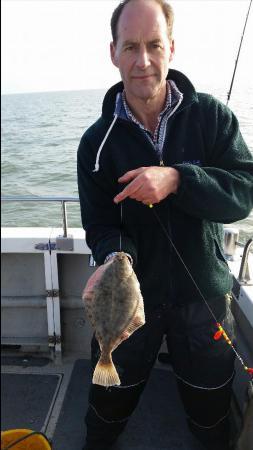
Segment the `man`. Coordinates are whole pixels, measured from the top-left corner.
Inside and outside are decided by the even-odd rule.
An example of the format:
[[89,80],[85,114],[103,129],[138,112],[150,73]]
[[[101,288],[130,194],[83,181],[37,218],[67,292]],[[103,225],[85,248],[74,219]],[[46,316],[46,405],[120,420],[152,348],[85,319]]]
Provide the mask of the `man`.
[[[234,368],[234,354],[224,339],[214,342],[213,335],[217,331],[215,319],[222,323],[228,334],[232,336],[233,326],[229,305],[231,278],[222,250],[222,225],[247,217],[252,207],[253,193],[253,161],[239,131],[237,120],[230,110],[211,96],[197,93],[184,74],[168,68],[174,53],[174,42],[172,37],[173,11],[165,0],[125,0],[114,11],[111,22],[113,41],[111,45],[111,60],[120,72],[122,80],[108,91],[103,102],[102,117],[83,135],[78,152],[78,180],[82,218],[88,244],[99,267],[98,278],[103,271],[108,260],[121,250],[129,256],[140,283],[145,305],[146,324],[120,345],[112,355],[120,375],[122,386],[106,389],[96,385],[91,386],[88,411],[86,417],[87,433],[85,450],[111,449],[136,406],[157,356],[164,334],[167,340],[174,371],[191,430],[207,449],[224,450],[228,448],[228,417]],[[94,367],[99,357],[99,345],[94,337],[92,343],[92,362]]]

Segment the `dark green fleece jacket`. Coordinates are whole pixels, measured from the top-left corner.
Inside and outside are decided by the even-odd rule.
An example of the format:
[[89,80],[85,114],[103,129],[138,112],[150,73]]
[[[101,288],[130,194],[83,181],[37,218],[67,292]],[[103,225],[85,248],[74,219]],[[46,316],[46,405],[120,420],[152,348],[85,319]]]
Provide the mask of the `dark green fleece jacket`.
[[250,212],[253,205],[253,162],[252,157],[240,133],[237,119],[229,109],[216,99],[209,95],[196,92],[189,80],[182,73],[170,69],[168,78],[174,80],[177,86],[184,96],[181,104],[168,121],[163,151],[163,161],[165,166],[173,166],[180,172],[181,184],[177,194],[172,194],[151,209],[139,202],[129,199],[123,201],[122,206],[114,204],[113,199],[125,186],[117,182],[118,178],[130,170],[145,166],[159,165],[158,156],[152,144],[142,130],[134,123],[117,117],[99,155],[99,171],[93,172],[99,148],[113,120],[117,93],[123,90],[123,83],[118,83],[107,92],[103,102],[102,115],[83,135],[78,150],[78,182],[83,226],[86,231],[87,242],[98,264],[102,264],[106,256],[111,252],[120,250],[120,234],[122,249],[133,257],[135,270],[141,286],[146,309],[152,308],[159,304],[174,302],[180,303],[200,301],[199,293],[168,239],[153,210],[155,210],[203,295],[209,300],[225,294],[231,290],[232,279],[223,253],[223,223],[229,223],[245,218]]

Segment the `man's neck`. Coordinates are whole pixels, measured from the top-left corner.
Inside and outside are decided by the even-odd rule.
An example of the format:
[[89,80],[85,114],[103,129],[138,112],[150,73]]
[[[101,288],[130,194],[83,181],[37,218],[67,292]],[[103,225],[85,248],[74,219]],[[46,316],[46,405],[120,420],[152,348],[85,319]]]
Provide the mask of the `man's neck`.
[[164,108],[166,100],[167,93],[166,84],[159,95],[153,99],[143,100],[129,97],[126,92],[126,99],[129,107],[138,121],[143,124],[144,127],[154,133],[158,122],[159,115]]

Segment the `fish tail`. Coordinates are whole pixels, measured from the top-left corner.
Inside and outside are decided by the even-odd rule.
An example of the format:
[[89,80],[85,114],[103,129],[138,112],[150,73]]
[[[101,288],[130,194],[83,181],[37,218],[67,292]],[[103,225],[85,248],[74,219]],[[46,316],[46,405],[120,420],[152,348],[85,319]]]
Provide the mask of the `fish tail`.
[[107,354],[107,355],[102,352],[101,356],[95,368],[92,381],[94,385],[95,384],[96,384],[107,387],[121,384],[120,381],[118,374],[114,365],[112,361],[111,354]]

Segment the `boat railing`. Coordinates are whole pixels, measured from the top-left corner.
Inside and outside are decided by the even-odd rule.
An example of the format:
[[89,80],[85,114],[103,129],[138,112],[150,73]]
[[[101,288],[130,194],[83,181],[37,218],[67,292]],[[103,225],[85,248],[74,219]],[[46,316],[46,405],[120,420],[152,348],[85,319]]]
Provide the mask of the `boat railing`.
[[68,234],[67,213],[67,203],[79,203],[79,198],[77,197],[54,196],[53,196],[1,196],[1,202],[57,202],[61,203],[62,211],[62,218],[63,238],[67,238]]
[[[79,197],[53,196],[1,196],[1,202],[57,202],[61,203],[62,211],[62,218],[63,238],[67,240],[68,238],[67,210],[67,203],[79,203]],[[252,238],[247,241],[245,246],[239,272],[239,282],[247,284],[252,284],[252,280],[249,273],[248,264],[248,260],[249,254],[252,244],[253,239]],[[238,233],[230,229],[225,229],[225,233],[226,237],[231,242],[231,238],[234,246],[238,246],[242,247],[244,245],[237,241]]]
[[249,252],[253,244],[253,238],[250,238],[247,242],[244,248],[241,264],[239,274],[238,281],[241,283],[248,283],[251,281],[252,281],[250,277],[248,262]]

